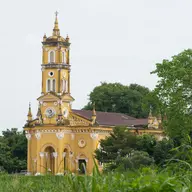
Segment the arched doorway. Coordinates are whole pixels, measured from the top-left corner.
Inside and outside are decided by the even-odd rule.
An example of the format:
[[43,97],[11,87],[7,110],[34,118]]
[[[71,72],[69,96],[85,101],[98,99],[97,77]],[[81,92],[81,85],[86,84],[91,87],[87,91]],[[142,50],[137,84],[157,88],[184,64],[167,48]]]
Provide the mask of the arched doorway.
[[77,159],[78,159],[78,166],[79,174],[86,174],[87,170],[87,164],[88,160],[86,156],[84,154],[80,154]]
[[64,172],[68,171],[69,169],[69,154],[68,149],[65,148],[63,154],[63,162]]
[[53,147],[49,146],[45,148],[45,168],[47,173],[49,173],[54,174],[55,172],[55,159],[53,154],[55,151]]

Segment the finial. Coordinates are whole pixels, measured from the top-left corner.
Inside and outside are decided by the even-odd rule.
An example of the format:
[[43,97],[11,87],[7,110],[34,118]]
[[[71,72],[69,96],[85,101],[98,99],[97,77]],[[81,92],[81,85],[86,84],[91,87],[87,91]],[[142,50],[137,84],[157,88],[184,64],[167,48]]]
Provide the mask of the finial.
[[43,124],[43,120],[41,110],[41,103],[39,102],[38,110],[37,115],[38,120],[38,124],[41,124],[39,125]]
[[41,112],[40,103],[40,101],[38,107],[37,117],[40,117],[41,116]]
[[93,108],[92,115],[95,116],[96,116],[95,105],[95,101],[93,104]]
[[95,105],[95,101],[93,104],[92,116],[92,120],[91,124],[94,125],[96,124],[96,116]]
[[28,113],[27,117],[28,115],[28,121],[31,121],[32,119],[31,104],[29,101],[29,106]]
[[55,13],[56,18],[58,16],[59,12],[57,10]]
[[67,43],[69,41],[69,37],[67,33],[66,39]]
[[46,41],[47,38],[46,34],[44,34],[43,39],[43,41]]
[[58,25],[58,20],[57,15],[58,17],[58,13],[56,10],[55,15],[55,20],[53,32],[53,36],[59,36],[60,35],[60,31]]

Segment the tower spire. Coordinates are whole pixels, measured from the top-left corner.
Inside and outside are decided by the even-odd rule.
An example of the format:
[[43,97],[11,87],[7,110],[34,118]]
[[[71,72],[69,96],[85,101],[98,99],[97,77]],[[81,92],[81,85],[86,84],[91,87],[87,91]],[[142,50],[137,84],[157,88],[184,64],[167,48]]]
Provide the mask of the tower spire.
[[95,125],[96,121],[96,114],[95,105],[95,101],[93,104],[92,117],[92,125]]
[[32,103],[29,103],[28,116],[27,114],[28,120],[29,121],[33,120],[32,119],[31,104]]
[[53,36],[60,36],[60,30],[58,24],[58,19],[57,15],[58,17],[58,13],[56,10],[55,15],[55,19],[53,32]]

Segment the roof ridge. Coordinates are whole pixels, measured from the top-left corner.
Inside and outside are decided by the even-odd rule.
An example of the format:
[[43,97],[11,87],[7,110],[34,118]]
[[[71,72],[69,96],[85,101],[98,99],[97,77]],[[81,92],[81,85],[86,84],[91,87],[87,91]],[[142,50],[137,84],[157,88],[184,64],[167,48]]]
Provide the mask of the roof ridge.
[[[127,115],[125,116],[131,117],[136,119],[138,119],[134,117],[126,114],[125,113],[117,112],[111,112],[97,111],[96,109],[96,112],[104,113],[108,113],[109,115],[109,113],[116,114]],[[73,109],[71,110],[82,111],[87,111],[92,112],[92,110],[78,109]]]

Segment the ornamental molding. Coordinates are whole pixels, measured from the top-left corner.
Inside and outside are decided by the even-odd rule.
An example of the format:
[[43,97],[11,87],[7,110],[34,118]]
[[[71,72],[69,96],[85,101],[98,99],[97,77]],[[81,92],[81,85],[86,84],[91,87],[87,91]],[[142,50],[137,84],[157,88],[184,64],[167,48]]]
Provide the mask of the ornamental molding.
[[86,146],[86,141],[84,139],[80,139],[79,141],[78,139],[78,145],[81,149],[82,148]]
[[94,140],[97,140],[98,138],[98,133],[90,133],[90,137]]
[[37,130],[35,134],[36,139],[39,140],[41,137],[41,132],[40,132]]
[[42,159],[44,156],[44,152],[40,152],[39,154]]
[[57,132],[56,135],[59,140],[64,138],[64,132],[63,131],[61,132]]
[[25,135],[27,139],[27,140],[31,140],[31,134],[30,133],[26,133]]
[[90,124],[90,122],[89,121],[82,118],[80,118],[77,116],[73,114],[70,114],[69,116],[70,126],[89,126]]
[[56,64],[49,63],[47,64],[42,64],[41,66],[45,68],[46,69],[54,69],[52,68],[57,69],[66,69],[70,70],[70,65],[68,64],[59,64],[59,62],[56,66]]
[[58,157],[58,153],[57,152],[53,152],[52,154],[54,158],[57,158]]

